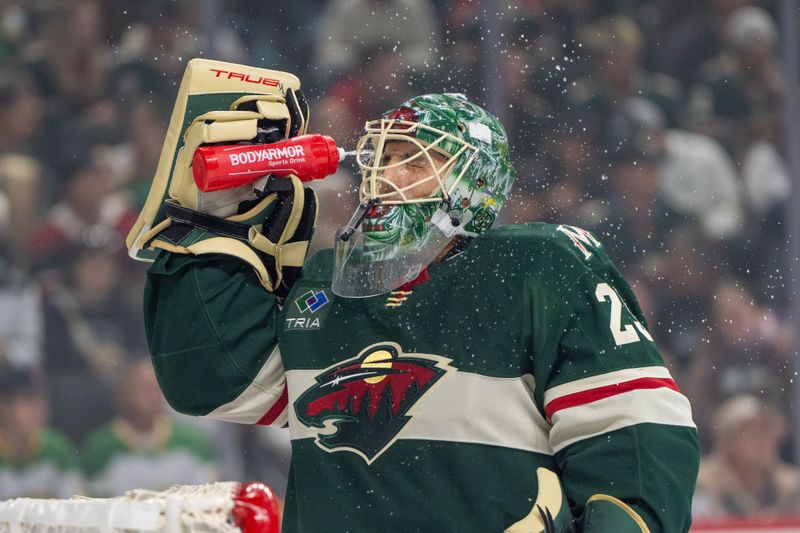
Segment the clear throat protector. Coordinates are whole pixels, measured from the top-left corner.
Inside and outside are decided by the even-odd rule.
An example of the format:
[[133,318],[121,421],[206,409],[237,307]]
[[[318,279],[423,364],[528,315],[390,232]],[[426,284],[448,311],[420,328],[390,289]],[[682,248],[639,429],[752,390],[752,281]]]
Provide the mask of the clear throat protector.
[[[332,284],[332,291],[338,296],[354,298],[365,298],[386,293],[416,279],[422,271],[447,249],[453,239],[454,234],[449,235],[438,227],[429,223],[421,236],[408,239],[408,243],[403,247],[384,242],[369,231],[363,230],[380,218],[380,214],[395,214],[400,217],[405,217],[403,209],[398,206],[361,206],[346,227],[336,233],[334,248],[334,266]],[[450,224],[450,218],[444,217]]]

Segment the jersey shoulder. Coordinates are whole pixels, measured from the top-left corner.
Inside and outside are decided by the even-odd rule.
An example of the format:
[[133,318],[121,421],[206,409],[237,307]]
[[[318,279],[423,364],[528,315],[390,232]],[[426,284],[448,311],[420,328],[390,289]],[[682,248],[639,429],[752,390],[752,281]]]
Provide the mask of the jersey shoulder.
[[[476,265],[475,272],[493,272],[512,277],[523,275],[554,283],[563,278],[564,283],[568,283],[587,269],[607,268],[611,263],[600,241],[591,233],[581,228],[569,225],[535,222],[503,226],[488,231],[475,239],[466,251],[470,263]],[[330,280],[334,259],[332,249],[322,249],[305,262],[303,273],[304,279],[326,282]]]
[[507,225],[489,231],[477,238],[474,244],[476,256],[499,263],[498,267],[507,272],[518,272],[536,281],[547,280],[548,283],[565,286],[586,271],[594,271],[605,270],[612,265],[601,242],[590,232],[576,226],[539,222],[521,224]]
[[305,261],[303,268],[303,278],[307,280],[323,281],[330,280],[333,270],[334,257],[332,248],[326,248],[318,251],[312,256]]

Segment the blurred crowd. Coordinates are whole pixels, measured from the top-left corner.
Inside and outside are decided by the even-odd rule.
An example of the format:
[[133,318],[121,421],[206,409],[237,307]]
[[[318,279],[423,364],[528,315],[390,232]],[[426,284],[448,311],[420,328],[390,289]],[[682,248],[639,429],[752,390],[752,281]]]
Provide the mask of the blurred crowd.
[[[144,201],[158,161],[175,94],[187,60],[201,56],[294,72],[300,79],[311,106],[310,131],[332,135],[342,147],[353,148],[365,121],[411,96],[428,92],[460,92],[494,110],[509,132],[519,178],[499,223],[546,221],[575,225],[594,231],[635,289],[654,335],[680,387],[691,398],[704,454],[694,507],[697,519],[788,514],[800,510],[800,479],[789,441],[794,334],[789,319],[787,204],[792,191],[782,140],[787,117],[775,2],[748,0],[517,0],[325,0],[257,2],[242,0],[102,2],[98,0],[0,0],[0,431],[0,499],[21,496],[116,495],[134,487],[159,489],[176,482],[197,483],[219,479],[259,479],[284,490],[289,445],[283,430],[234,426],[178,417],[166,408],[146,356],[141,297],[146,265],[128,259],[123,240]],[[355,206],[356,170],[346,165],[319,185],[321,212],[314,247],[326,247]]]

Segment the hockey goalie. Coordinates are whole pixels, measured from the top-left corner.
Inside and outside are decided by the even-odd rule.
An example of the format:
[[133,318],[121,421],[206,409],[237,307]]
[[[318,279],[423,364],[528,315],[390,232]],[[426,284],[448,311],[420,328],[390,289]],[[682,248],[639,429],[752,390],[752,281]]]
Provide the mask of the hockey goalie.
[[274,143],[307,133],[308,109],[295,76],[282,72],[195,60],[187,68],[148,202],[127,243],[133,256],[152,261],[144,294],[147,332],[153,363],[167,401],[180,412],[240,423],[288,426],[292,442],[292,464],[282,526],[284,533],[358,532],[561,533],[681,532],[689,529],[691,499],[698,466],[698,446],[690,406],[664,364],[632,292],[594,235],[573,226],[538,223],[492,227],[516,177],[505,131],[496,118],[460,94],[426,94],[405,101],[368,123],[355,151],[361,174],[358,209],[338,234],[315,236],[332,247],[304,260],[316,218],[315,194],[296,177],[265,174],[251,183],[213,192],[201,192],[192,178],[192,154],[202,146]]

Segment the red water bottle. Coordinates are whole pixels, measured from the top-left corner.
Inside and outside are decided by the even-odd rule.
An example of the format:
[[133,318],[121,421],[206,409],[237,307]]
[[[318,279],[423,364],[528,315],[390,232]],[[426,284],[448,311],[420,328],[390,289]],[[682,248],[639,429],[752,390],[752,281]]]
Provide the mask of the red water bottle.
[[267,174],[273,174],[278,176],[295,175],[302,181],[321,179],[336,172],[339,160],[344,157],[344,150],[336,147],[334,140],[329,136],[318,134],[307,134],[271,144],[239,145],[212,145],[199,147],[195,152],[192,164],[193,176],[198,189],[203,192],[208,192],[236,187],[253,181]]

